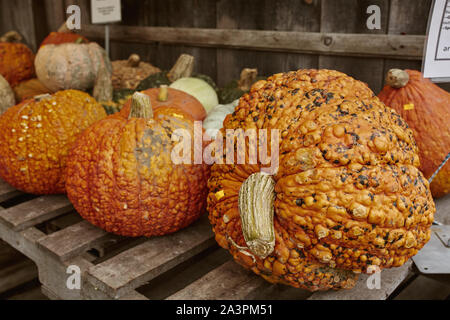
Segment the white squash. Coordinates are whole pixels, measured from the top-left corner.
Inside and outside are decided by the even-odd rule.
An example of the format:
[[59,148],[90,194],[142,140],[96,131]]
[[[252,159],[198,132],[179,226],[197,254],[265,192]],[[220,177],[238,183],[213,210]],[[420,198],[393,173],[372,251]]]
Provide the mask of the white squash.
[[14,93],[8,82],[6,80],[1,74],[0,77],[0,115],[10,107],[15,105],[15,98]]
[[205,81],[197,78],[189,77],[185,77],[177,80],[170,84],[170,88],[178,89],[187,93],[195,97],[204,107],[207,113],[214,107],[218,105],[219,103],[217,94],[213,88]]
[[223,105],[217,105],[213,108],[211,110],[203,122],[203,127],[205,131],[208,136],[214,139],[217,133],[223,126],[223,122],[227,115],[233,113],[235,109],[239,103],[239,99],[238,99],[229,104]]

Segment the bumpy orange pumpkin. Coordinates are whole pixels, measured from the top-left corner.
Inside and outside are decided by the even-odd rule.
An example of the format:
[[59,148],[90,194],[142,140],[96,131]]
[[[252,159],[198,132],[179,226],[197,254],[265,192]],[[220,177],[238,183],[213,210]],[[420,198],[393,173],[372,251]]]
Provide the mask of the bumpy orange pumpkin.
[[23,38],[15,32],[13,31],[3,36],[0,42],[0,73],[9,83],[13,87],[22,81],[33,77],[35,71],[34,68],[34,55],[30,49],[25,44],[17,42],[13,42]]
[[19,104],[10,108],[0,116],[0,131],[2,135],[0,142],[0,177],[18,189],[32,194],[48,194],[65,193],[65,165],[67,155],[78,134],[94,122],[107,116],[103,107],[87,94],[83,92],[71,90],[57,92],[53,95],[45,95],[26,100]]
[[[386,85],[378,96],[384,103],[397,111],[405,120],[413,131],[415,139],[419,148],[420,164],[420,168],[426,178],[430,178],[434,172],[442,162],[450,151],[450,93],[442,89],[427,79],[424,79],[420,71],[393,69],[388,72],[386,79]],[[450,162],[447,162],[433,180],[430,186],[432,193],[434,197],[439,197],[450,192]]]
[[[196,120],[201,121],[205,119],[206,115],[206,111],[202,104],[193,96],[177,89],[169,88],[163,85],[161,88],[150,88],[141,92],[144,93],[150,97],[153,109],[169,106],[178,108],[192,116]],[[129,114],[131,105],[131,99],[129,99],[124,105],[121,110],[121,114],[125,115]]]
[[428,183],[418,169],[419,160],[412,132],[397,113],[383,104],[365,84],[337,71],[325,70],[301,70],[274,75],[253,85],[249,93],[243,96],[234,112],[226,117],[222,131],[229,129],[267,129],[272,137],[275,129],[279,129],[279,167],[274,175],[260,175],[260,169],[269,166],[260,164],[213,164],[209,181],[208,210],[218,244],[229,250],[239,263],[270,281],[315,290],[350,287],[355,283],[356,273],[365,272],[370,265],[386,268],[400,266],[417,253],[429,239],[435,208]]
[[172,133],[178,129],[188,130],[193,140],[193,118],[176,108],[168,107],[155,109],[153,114],[149,97],[141,93],[134,93],[130,114],[125,117],[118,113],[96,123],[87,129],[78,140],[69,157],[66,186],[69,199],[82,217],[107,231],[126,236],[153,236],[171,233],[187,226],[198,218],[203,213],[206,206],[207,184],[209,173],[209,166],[202,164],[173,164],[171,156],[172,151],[176,142],[172,141]]

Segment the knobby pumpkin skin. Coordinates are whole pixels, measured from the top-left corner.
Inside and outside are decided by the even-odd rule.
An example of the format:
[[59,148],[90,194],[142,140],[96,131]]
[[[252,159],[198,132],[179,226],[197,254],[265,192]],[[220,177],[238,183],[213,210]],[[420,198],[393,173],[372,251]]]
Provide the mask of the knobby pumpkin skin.
[[9,83],[13,87],[22,81],[31,78],[35,74],[34,63],[34,53],[24,44],[20,43],[0,42],[0,73]]
[[58,92],[51,96],[47,95],[34,99],[26,100],[19,104],[10,108],[0,116],[0,131],[3,135],[0,141],[0,177],[16,188],[25,192],[36,194],[56,194],[65,192],[65,168],[67,155],[78,134],[94,122],[107,116],[102,106],[86,93],[72,90]]
[[[71,152],[68,163],[67,193],[70,200],[83,218],[106,231],[125,236],[155,236],[171,233],[187,226],[197,219],[205,212],[209,169],[207,165],[174,164],[171,160],[171,152],[176,143],[170,139],[175,129],[188,129],[193,139],[193,118],[176,108],[164,107],[153,110],[154,114],[147,117],[137,116],[135,111],[130,118],[117,113],[91,126],[82,134]],[[135,93],[144,97],[149,98],[141,93]]]
[[234,112],[226,117],[222,134],[227,129],[280,129],[279,168],[273,178],[275,182],[274,220],[275,246],[272,253],[263,259],[249,251],[243,236],[238,201],[239,191],[244,181],[252,174],[260,171],[261,165],[229,165],[213,164],[209,181],[208,209],[217,242],[229,251],[239,263],[272,282],[278,282],[315,291],[333,288],[347,288],[354,285],[356,273],[366,272],[369,265],[385,268],[400,266],[428,242],[435,209],[428,183],[418,168],[419,160],[412,132],[397,113],[383,104],[366,85],[340,72],[328,70],[299,70],[299,71],[273,75],[266,80],[256,82],[248,93],[243,96]]
[[[395,80],[387,78],[387,84],[383,89],[378,96],[384,103],[397,111],[405,120],[414,133],[415,139],[419,148],[420,164],[420,169],[428,180],[431,176],[445,158],[450,151],[450,128],[449,124],[450,114],[450,94],[433,83],[428,79],[424,79],[420,71],[392,69],[391,77],[400,76],[406,72],[406,79],[409,74],[409,80],[405,79],[403,83],[397,85],[391,81]],[[433,180],[430,186],[433,196],[437,198],[450,192],[450,162],[447,162]]]

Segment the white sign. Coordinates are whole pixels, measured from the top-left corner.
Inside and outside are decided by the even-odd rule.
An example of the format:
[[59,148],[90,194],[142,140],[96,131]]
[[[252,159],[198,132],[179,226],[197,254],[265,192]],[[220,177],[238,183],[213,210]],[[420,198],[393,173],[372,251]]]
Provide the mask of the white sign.
[[91,0],[91,8],[92,24],[98,24],[109,23],[121,21],[121,0]]
[[433,81],[438,82],[450,82],[450,0],[434,0],[430,15],[430,19],[428,27],[428,34],[423,65],[423,73],[425,78],[432,78]]

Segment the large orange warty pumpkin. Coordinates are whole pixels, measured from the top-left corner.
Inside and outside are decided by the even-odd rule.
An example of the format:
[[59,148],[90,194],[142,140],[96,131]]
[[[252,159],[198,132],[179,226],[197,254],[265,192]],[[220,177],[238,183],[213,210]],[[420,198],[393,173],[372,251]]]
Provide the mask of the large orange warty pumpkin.
[[102,106],[86,93],[73,90],[59,91],[53,95],[42,95],[23,102],[6,110],[0,117],[0,131],[2,135],[0,142],[0,177],[16,188],[29,193],[38,194],[48,194],[65,193],[65,164],[69,150],[79,133],[96,121],[104,118],[106,114]]
[[[429,79],[425,79],[419,71],[413,70],[390,69],[386,78],[386,85],[378,96],[384,103],[397,111],[405,120],[414,133],[415,139],[419,148],[420,164],[420,168],[426,178],[430,178],[435,171],[440,165],[450,151],[450,93],[433,84]],[[439,197],[450,192],[450,162],[447,162],[435,177],[431,183],[430,187],[434,197]]]
[[427,180],[418,169],[419,160],[412,132],[397,113],[383,104],[365,84],[337,71],[325,70],[300,70],[295,72],[277,74],[254,84],[249,93],[243,96],[234,112],[226,117],[222,134],[228,129],[267,129],[271,138],[279,130],[279,156],[279,166],[272,175],[259,173],[261,169],[270,166],[260,164],[213,164],[209,181],[208,209],[217,242],[230,251],[236,261],[270,281],[315,290],[353,287],[357,273],[366,272],[370,266],[382,268],[401,266],[429,240],[435,208]]
[[178,129],[188,130],[193,140],[193,118],[179,109],[168,106],[152,110],[149,97],[141,93],[134,93],[130,113],[125,116],[118,113],[96,123],[87,129],[78,140],[69,156],[66,187],[69,199],[82,217],[107,231],[126,236],[153,236],[171,233],[187,226],[198,218],[205,212],[209,166],[202,164],[176,164],[172,161],[171,154],[176,142],[172,140],[172,133]]

